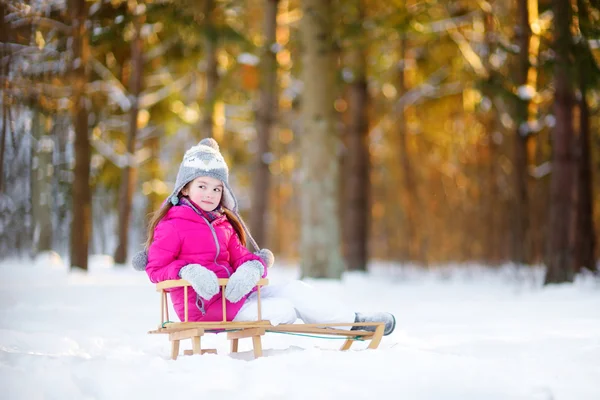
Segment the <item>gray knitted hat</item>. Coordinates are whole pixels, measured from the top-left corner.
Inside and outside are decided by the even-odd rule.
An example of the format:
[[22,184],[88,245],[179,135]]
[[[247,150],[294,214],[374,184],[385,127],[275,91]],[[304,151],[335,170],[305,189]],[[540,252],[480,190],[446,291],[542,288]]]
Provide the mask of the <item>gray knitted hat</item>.
[[228,181],[229,171],[224,159],[219,151],[218,143],[213,138],[204,138],[196,145],[187,150],[184,156],[177,175],[174,191],[171,194],[168,199],[173,205],[179,204],[179,193],[186,184],[201,176],[208,176],[220,180],[224,187],[222,200],[221,202],[224,207],[232,211],[240,222],[246,234],[247,239],[256,251],[260,250],[256,242],[238,212],[238,205],[237,200],[230,187]]
[[[233,212],[241,224],[246,234],[247,239],[256,251],[254,253],[263,259],[268,268],[274,264],[274,257],[272,252],[267,249],[260,249],[245,224],[238,212],[238,206],[237,201],[228,183],[228,167],[219,151],[219,147],[216,141],[210,137],[202,140],[195,146],[189,149],[185,154],[177,175],[174,191],[169,195],[168,200],[174,205],[179,204],[179,193],[185,185],[198,177],[207,176],[220,180],[224,186],[222,205]],[[132,264],[135,270],[144,271],[148,261],[146,248],[135,254],[132,260]]]
[[183,187],[188,183],[201,176],[208,176],[220,180],[223,184],[224,188],[223,192],[222,205],[237,214],[238,210],[238,206],[237,201],[229,185],[228,180],[229,171],[224,159],[219,151],[219,147],[216,141],[210,137],[202,140],[196,145],[187,150],[180,165],[176,180],[175,187],[168,200],[174,205],[178,204],[179,200],[178,196]]

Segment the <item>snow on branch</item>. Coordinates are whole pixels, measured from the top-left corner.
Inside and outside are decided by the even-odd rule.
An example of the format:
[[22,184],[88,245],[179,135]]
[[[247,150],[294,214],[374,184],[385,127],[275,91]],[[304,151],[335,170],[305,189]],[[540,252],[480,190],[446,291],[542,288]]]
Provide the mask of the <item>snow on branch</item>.
[[148,108],[152,106],[170,95],[175,92],[181,91],[184,88],[190,83],[192,74],[188,73],[178,80],[174,81],[167,85],[154,92],[150,93],[145,92],[140,95],[140,108]]
[[97,138],[92,138],[91,144],[96,150],[100,154],[115,164],[118,168],[124,168],[128,166],[132,167],[136,167],[137,163],[134,155],[130,153],[120,154],[116,153],[113,147],[109,144]]
[[12,29],[17,29],[24,26],[29,25],[37,25],[35,26],[51,29],[55,29],[66,34],[70,34],[71,30],[70,26],[64,24],[58,21],[40,16],[30,15],[19,18],[8,25]]
[[161,56],[172,47],[177,43],[177,37],[174,36],[162,41],[160,45],[154,47],[149,51],[144,54],[144,62],[148,62],[156,58]]
[[430,97],[438,90],[437,87],[448,75],[448,68],[442,67],[431,75],[426,82],[424,82],[400,96],[394,106],[394,112],[397,113],[402,111],[407,106],[412,105],[424,97]]
[[451,30],[449,33],[452,39],[457,45],[463,56],[473,69],[478,76],[484,78],[488,78],[489,74],[483,63],[481,59],[473,49],[471,45],[467,39],[457,30]]
[[95,58],[91,56],[92,67],[97,74],[104,80],[100,82],[92,82],[92,88],[99,88],[104,90],[111,95],[111,99],[117,103],[123,111],[128,111],[131,107],[131,102],[127,95],[128,95],[128,91],[118,79],[113,75],[111,71]]
[[86,93],[91,94],[98,92],[102,92],[107,93],[109,98],[112,102],[116,103],[123,112],[127,112],[131,106],[131,102],[127,96],[118,85],[115,85],[114,82],[107,82],[103,80],[98,80],[89,83],[86,88]]
[[21,62],[21,73],[25,76],[33,77],[48,74],[48,73],[56,75],[64,75],[69,69],[69,65],[67,61],[63,59],[58,59],[58,60],[26,62]]
[[420,25],[420,28],[422,28],[422,32],[429,33],[437,33],[450,31],[451,29],[455,29],[463,26],[472,25],[472,21],[474,17],[481,15],[481,11],[476,10],[469,13],[459,16],[436,21],[434,21],[427,25]]
[[[393,114],[397,114],[403,112],[404,108],[408,106],[423,102],[425,99],[438,98],[448,95],[456,94],[461,92],[463,88],[461,83],[450,83],[443,85],[439,85],[448,75],[448,70],[445,66],[438,70],[429,76],[427,81],[408,91],[397,99],[393,107]],[[381,126],[390,118],[390,114],[386,114],[382,119],[378,121],[370,131],[369,137],[381,131]]]
[[[148,150],[144,148],[140,149],[134,153],[126,152],[123,154],[117,153],[113,145],[102,140],[97,137],[93,136],[91,144],[99,154],[109,160],[119,168],[123,168],[127,167],[136,168],[138,167],[150,158],[151,154]],[[147,126],[139,132],[142,137],[146,138],[151,137],[151,135],[156,129],[156,127],[151,127]],[[108,127],[102,122],[97,128],[101,131]],[[142,140],[141,136],[139,139]]]
[[20,93],[28,94],[33,93],[41,94],[53,98],[63,98],[71,96],[72,92],[70,87],[51,84],[38,82],[32,82],[31,80],[14,77],[10,77],[11,86],[6,90],[11,90],[13,94]]
[[531,165],[529,168],[529,175],[537,179],[540,179],[547,175],[551,173],[552,169],[552,167],[551,162],[547,161],[537,166]]
[[13,56],[18,55],[39,54],[56,55],[61,54],[56,50],[48,46],[46,46],[41,49],[39,47],[30,45],[25,45],[14,43],[4,43],[0,42],[0,51],[5,54],[9,54]]

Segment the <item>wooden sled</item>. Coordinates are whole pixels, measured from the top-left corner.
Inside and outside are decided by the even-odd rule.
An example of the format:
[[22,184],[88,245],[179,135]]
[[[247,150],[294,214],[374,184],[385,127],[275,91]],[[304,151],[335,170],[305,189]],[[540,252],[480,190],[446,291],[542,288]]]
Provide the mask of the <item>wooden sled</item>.
[[[208,353],[217,354],[216,349],[202,349],[201,340],[205,333],[227,331],[227,339],[231,341],[231,353],[237,353],[239,339],[251,338],[253,343],[254,358],[262,357],[262,348],[261,337],[270,332],[280,332],[313,335],[323,335],[346,338],[341,347],[342,351],[349,349],[355,340],[370,341],[368,349],[376,349],[379,345],[383,335],[385,326],[384,322],[362,323],[301,324],[282,324],[274,326],[267,320],[262,320],[260,290],[262,286],[268,285],[268,279],[261,279],[257,285],[258,321],[234,322],[226,320],[226,305],[224,291],[229,279],[219,279],[222,297],[223,321],[211,322],[188,322],[188,295],[190,283],[185,280],[169,280],[158,283],[155,288],[160,294],[160,307],[161,321],[157,329],[147,332],[151,334],[168,334],[171,345],[171,358],[176,360],[180,352],[180,340],[190,339],[192,343],[192,350],[184,350],[184,355],[203,354]],[[169,321],[167,289],[183,286],[185,299],[184,322],[173,322]],[[377,326],[374,332],[359,330],[343,330],[338,327],[360,326]]]

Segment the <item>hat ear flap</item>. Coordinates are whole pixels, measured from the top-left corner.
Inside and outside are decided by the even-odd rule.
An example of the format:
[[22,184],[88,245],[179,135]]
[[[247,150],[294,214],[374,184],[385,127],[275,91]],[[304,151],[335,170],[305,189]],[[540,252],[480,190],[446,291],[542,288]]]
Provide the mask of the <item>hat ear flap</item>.
[[237,202],[234,195],[229,186],[224,182],[223,181],[224,186],[223,190],[222,203],[223,206],[232,211],[236,212],[238,211],[238,207]]

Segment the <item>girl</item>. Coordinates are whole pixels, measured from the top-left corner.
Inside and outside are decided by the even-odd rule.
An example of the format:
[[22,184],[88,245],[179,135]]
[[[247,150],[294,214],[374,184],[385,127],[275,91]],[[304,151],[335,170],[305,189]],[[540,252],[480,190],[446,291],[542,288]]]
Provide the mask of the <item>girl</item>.
[[[160,209],[154,215],[149,226],[146,246],[147,252],[140,252],[134,257],[133,264],[136,269],[144,269],[153,283],[175,279],[186,279],[192,287],[188,294],[188,321],[219,321],[223,320],[218,278],[229,278],[225,291],[227,321],[252,321],[257,319],[256,283],[267,274],[267,268],[273,261],[272,253],[265,248],[253,254],[245,248],[247,239],[258,251],[258,247],[238,213],[237,201],[228,183],[228,169],[215,140],[208,138],[186,151],[178,172],[174,190]],[[307,323],[386,322],[384,335],[389,335],[395,329],[395,319],[390,313],[354,313],[324,297],[304,282],[296,281],[287,284],[267,286],[261,290],[262,316],[274,325],[282,323],[294,323],[298,317]],[[184,320],[184,288],[175,288],[170,291],[173,306],[179,318]],[[370,325],[351,329],[374,330]]]

